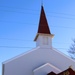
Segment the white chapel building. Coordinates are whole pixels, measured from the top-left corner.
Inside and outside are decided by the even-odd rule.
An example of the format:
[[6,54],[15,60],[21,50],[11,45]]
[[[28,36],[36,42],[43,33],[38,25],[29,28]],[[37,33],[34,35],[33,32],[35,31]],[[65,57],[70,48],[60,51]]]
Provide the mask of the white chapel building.
[[64,54],[60,52],[52,46],[52,39],[54,36],[55,35],[51,34],[48,24],[45,13],[43,6],[41,7],[41,11],[39,23],[38,31],[34,40],[36,43],[36,48],[33,49],[28,52],[24,53],[13,58],[4,62],[3,61],[2,68],[2,75],[75,75],[75,61],[70,58]]

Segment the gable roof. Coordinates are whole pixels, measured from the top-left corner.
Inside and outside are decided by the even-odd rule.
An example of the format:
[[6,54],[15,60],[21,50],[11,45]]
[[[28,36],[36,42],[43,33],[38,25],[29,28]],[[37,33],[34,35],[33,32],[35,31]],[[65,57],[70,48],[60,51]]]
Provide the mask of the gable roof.
[[69,68],[68,69],[56,75],[75,75],[75,71],[74,73],[73,69]]
[[57,74],[53,72],[48,73],[47,75],[75,75],[75,71],[73,69],[69,68],[65,70],[58,74]]
[[39,22],[38,33],[51,34],[50,30],[49,29],[48,23],[46,17],[43,6],[41,8],[40,21]]
[[53,72],[48,73],[50,74],[46,74],[49,75],[57,75]]
[[[62,71],[63,71],[68,67],[71,65],[72,65],[72,67],[75,71],[75,61],[65,55],[59,51],[57,51],[57,50],[53,48],[54,49],[46,48],[37,47],[37,48],[31,50],[26,53],[26,52],[14,58],[9,60],[2,63],[4,65],[3,69],[4,71],[2,72],[5,72],[1,75],[26,75],[24,74],[29,75],[33,75],[33,70],[34,70],[38,67],[46,63],[50,63],[54,66],[61,70]],[[46,73],[47,75],[50,71],[50,69],[48,73]]]
[[[52,71],[57,74],[63,71],[60,70],[60,69],[50,63],[45,63],[47,64],[44,64],[35,69],[34,69],[33,73],[34,71],[34,75],[42,75],[47,74],[51,71]],[[51,72],[51,74],[52,74],[52,73]]]

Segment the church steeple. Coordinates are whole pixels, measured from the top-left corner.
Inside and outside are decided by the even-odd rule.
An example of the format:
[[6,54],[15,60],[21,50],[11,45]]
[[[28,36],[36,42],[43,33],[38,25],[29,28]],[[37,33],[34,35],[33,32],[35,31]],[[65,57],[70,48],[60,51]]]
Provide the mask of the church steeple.
[[36,40],[36,45],[42,47],[52,48],[52,39],[54,35],[52,34],[51,34],[48,24],[44,10],[43,5],[41,8],[41,12],[40,17],[38,31],[36,36],[34,40],[35,42]]
[[38,33],[48,34],[52,34],[51,33],[49,29],[48,23],[46,17],[43,6],[41,8],[40,21],[39,22]]

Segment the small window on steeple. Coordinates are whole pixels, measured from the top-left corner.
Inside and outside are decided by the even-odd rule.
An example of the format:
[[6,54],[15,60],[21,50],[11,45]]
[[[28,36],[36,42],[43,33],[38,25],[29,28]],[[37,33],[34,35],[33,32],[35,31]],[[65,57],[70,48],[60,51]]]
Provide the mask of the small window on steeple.
[[43,39],[43,43],[44,45],[48,45],[48,37],[44,36]]

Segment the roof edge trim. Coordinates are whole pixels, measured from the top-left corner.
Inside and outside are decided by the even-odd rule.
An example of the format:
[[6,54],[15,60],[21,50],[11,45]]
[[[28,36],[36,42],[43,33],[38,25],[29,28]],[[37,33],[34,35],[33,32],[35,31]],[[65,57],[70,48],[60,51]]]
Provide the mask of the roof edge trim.
[[39,35],[49,36],[49,37],[53,38],[54,36],[54,34],[47,34],[41,33],[37,33],[37,34],[34,39],[34,41],[36,41]]

